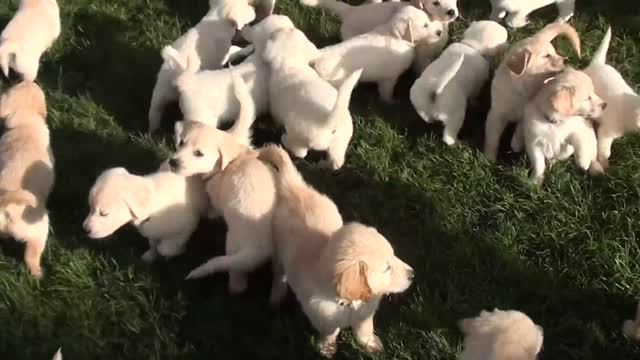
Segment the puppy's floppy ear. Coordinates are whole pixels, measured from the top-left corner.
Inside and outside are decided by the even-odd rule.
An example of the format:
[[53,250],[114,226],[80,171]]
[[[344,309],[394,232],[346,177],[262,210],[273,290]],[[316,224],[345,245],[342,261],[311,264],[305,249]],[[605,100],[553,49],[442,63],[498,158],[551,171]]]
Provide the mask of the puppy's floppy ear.
[[575,94],[575,90],[573,87],[569,87],[563,86],[556,90],[552,95],[550,100],[553,107],[557,112],[568,117],[574,113],[574,103],[573,99]]
[[508,59],[506,59],[506,64],[510,71],[515,74],[519,76],[525,72],[529,65],[530,60],[532,55],[531,51],[527,49],[521,49],[515,53],[510,55]]
[[367,272],[368,268],[366,263],[362,261],[357,261],[343,269],[342,271],[336,274],[335,279],[336,290],[339,298],[351,301],[363,301],[365,302],[371,299],[372,295],[372,291],[367,280]]
[[152,193],[151,187],[142,179],[134,176],[132,178],[130,186],[126,189],[124,189],[124,201],[134,217],[137,219],[143,219],[148,217],[148,206],[151,199]]
[[412,44],[414,43],[414,40],[411,26],[411,22],[410,18],[405,18],[400,21],[396,22],[393,26],[392,32],[394,36],[398,38],[406,41]]

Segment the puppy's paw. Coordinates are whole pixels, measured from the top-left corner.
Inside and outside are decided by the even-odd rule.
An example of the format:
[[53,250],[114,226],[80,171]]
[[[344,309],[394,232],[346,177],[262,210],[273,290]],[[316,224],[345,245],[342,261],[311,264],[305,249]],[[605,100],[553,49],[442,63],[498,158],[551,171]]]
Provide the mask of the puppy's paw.
[[148,249],[141,257],[141,258],[144,262],[149,264],[150,263],[154,262],[158,257],[158,255],[155,249]]
[[539,187],[540,187],[543,185],[544,181],[544,175],[540,175],[538,176],[532,176],[530,179],[532,183]]
[[29,272],[33,278],[39,280],[43,278],[43,273],[41,268],[39,267],[41,266],[36,266],[38,267],[33,267],[29,268]]
[[597,161],[593,161],[590,165],[588,170],[590,175],[593,176],[599,176],[604,175],[605,171],[605,170],[602,165],[598,162]]
[[454,138],[450,136],[446,135],[444,135],[443,138],[444,143],[448,145],[448,146],[452,146],[456,144],[457,142],[458,141]]
[[598,161],[602,168],[606,171],[609,167],[610,166],[609,159],[603,158],[599,158]]
[[336,339],[331,339],[329,340],[325,340],[320,343],[319,348],[319,353],[326,358],[332,358],[335,354],[337,351],[337,343]]
[[367,352],[373,353],[382,351],[384,348],[383,344],[381,340],[377,335],[373,335],[373,336],[368,337],[365,339],[358,339],[358,340],[361,344],[365,348]]

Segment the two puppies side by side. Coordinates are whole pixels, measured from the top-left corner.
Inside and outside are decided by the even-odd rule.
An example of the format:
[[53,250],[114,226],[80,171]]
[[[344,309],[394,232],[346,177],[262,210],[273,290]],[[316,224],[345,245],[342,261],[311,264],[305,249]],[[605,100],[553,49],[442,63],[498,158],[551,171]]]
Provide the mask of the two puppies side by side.
[[492,9],[490,19],[497,22],[504,20],[507,26],[514,28],[522,27],[528,24],[527,16],[532,12],[538,9],[554,3],[558,6],[559,16],[556,21],[559,22],[566,22],[574,15],[575,0],[491,0]]
[[522,117],[524,108],[531,98],[536,95],[546,80],[564,69],[564,58],[556,53],[551,41],[560,35],[566,36],[570,41],[576,52],[580,57],[580,40],[576,30],[567,24],[555,23],[546,26],[536,34],[519,42],[508,51],[495,73],[491,86],[491,105],[485,128],[485,135],[484,154],[491,161],[496,161],[502,133],[509,122],[519,122]]
[[482,311],[478,317],[461,320],[459,327],[465,336],[464,349],[458,359],[463,360],[489,359],[494,360],[535,360],[542,349],[544,336],[542,327],[534,323],[528,316],[521,312],[512,310],[506,311],[496,309],[492,312]]
[[312,65],[321,77],[335,85],[343,82],[352,73],[358,69],[363,69],[359,81],[370,82],[376,82],[382,99],[386,102],[392,102],[394,89],[398,79],[411,65],[415,57],[414,47],[416,43],[437,41],[442,34],[442,24],[438,22],[432,22],[426,13],[412,6],[406,6],[401,8],[394,14],[389,22],[378,26],[374,30],[322,49],[320,57],[312,61]]
[[24,81],[11,88],[0,97],[0,114],[5,130],[0,140],[0,233],[25,243],[24,260],[29,271],[34,278],[41,278],[43,274],[41,269],[40,260],[46,245],[49,231],[49,220],[46,203],[54,183],[54,161],[50,146],[49,130],[46,123],[46,108],[45,95],[36,83]]
[[185,119],[201,122],[216,128],[222,123],[234,120],[238,115],[241,109],[241,103],[234,94],[233,78],[232,72],[239,74],[248,88],[250,93],[251,101],[255,104],[256,116],[269,111],[269,69],[262,59],[262,54],[266,43],[272,33],[279,29],[295,27],[288,17],[280,15],[271,15],[254,26],[245,26],[241,32],[244,37],[253,44],[254,52],[244,61],[235,67],[223,69],[198,71],[197,64],[172,47],[166,47],[163,51],[165,63],[170,64],[176,71],[175,86],[179,94],[179,103]]
[[21,0],[19,7],[13,18],[7,25],[0,36],[0,68],[5,76],[9,77],[9,70],[12,69],[20,75],[25,81],[34,81],[37,76],[42,54],[51,47],[60,34],[61,30],[59,8],[56,0]]
[[[594,119],[600,116],[607,105],[595,92],[591,78],[583,72],[567,67],[563,72],[551,79],[525,108],[523,122],[517,126],[522,126],[527,155],[532,165],[532,179],[539,185],[543,183],[546,160],[565,160],[574,154],[577,165],[584,170],[588,170],[593,175],[602,174],[603,170],[597,159],[597,143],[595,131],[590,119]],[[520,150],[519,137],[516,131],[512,144],[515,151]]]
[[352,92],[362,72],[361,68],[350,74],[337,90],[328,82],[320,77],[309,63],[323,55],[299,29],[281,29],[272,35],[263,54],[263,58],[270,68],[271,74],[269,85],[271,113],[276,121],[285,126],[285,133],[282,137],[282,144],[297,157],[305,158],[309,149],[327,151],[327,159],[321,165],[337,170],[344,164],[347,148],[353,133],[353,125],[349,107]]
[[433,19],[442,23],[443,27],[443,34],[438,41],[432,43],[424,42],[418,43],[416,47],[416,56],[413,65],[413,69],[417,74],[421,74],[431,62],[439,56],[448,44],[449,40],[449,25],[458,17],[459,13],[457,6],[457,0],[413,0],[412,4],[428,13]]
[[627,83],[618,71],[606,62],[606,58],[611,38],[611,29],[609,28],[591,63],[584,71],[592,78],[596,92],[608,105],[601,117],[595,120],[598,124],[597,130],[598,144],[598,160],[605,169],[609,166],[609,160],[611,153],[611,148],[614,140],[623,136],[627,133],[640,131],[640,97]]
[[458,141],[457,136],[465,118],[467,105],[469,100],[478,96],[483,86],[489,78],[491,58],[503,49],[507,42],[508,35],[506,29],[494,21],[480,21],[472,23],[465,32],[462,41],[449,46],[437,60],[429,65],[420,77],[414,83],[410,91],[410,99],[417,112],[425,122],[441,121],[444,125],[443,141],[450,146]]
[[635,320],[628,320],[623,323],[623,331],[624,335],[631,339],[635,341],[640,341],[640,302],[636,311]]
[[278,201],[273,217],[273,236],[277,253],[274,262],[275,281],[271,301],[276,304],[285,296],[288,283],[308,318],[321,336],[320,352],[330,358],[337,351],[337,339],[341,329],[353,328],[357,341],[369,351],[378,351],[384,348],[381,341],[374,331],[374,315],[384,294],[402,293],[411,285],[413,278],[413,269],[396,257],[390,243],[375,229],[358,223],[344,224],[336,205],[326,196],[318,192],[306,183],[285,151],[277,146],[267,146],[260,151],[259,159],[275,166],[278,170]]

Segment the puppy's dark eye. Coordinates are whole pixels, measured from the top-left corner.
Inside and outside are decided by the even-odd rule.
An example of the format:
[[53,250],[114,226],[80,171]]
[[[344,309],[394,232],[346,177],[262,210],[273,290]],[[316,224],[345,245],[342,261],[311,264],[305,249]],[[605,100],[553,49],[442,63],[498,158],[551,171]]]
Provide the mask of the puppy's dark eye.
[[196,149],[193,153],[194,156],[197,157],[203,157],[204,155],[200,150]]
[[101,217],[105,217],[109,215],[108,213],[102,210],[101,211],[100,209],[99,214]]
[[437,7],[438,7],[442,4],[441,3],[440,1],[437,1],[433,2],[433,5]]
[[550,58],[553,56],[550,54],[546,54],[542,57],[546,58]]

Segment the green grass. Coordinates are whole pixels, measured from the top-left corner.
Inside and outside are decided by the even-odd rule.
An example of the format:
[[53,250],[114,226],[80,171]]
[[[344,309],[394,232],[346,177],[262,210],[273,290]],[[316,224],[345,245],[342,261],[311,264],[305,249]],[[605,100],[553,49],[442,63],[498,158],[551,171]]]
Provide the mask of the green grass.
[[[346,219],[374,225],[392,242],[398,254],[417,270],[416,282],[397,304],[384,302],[376,317],[377,329],[387,348],[374,359],[455,359],[463,340],[456,326],[457,320],[494,307],[523,310],[545,329],[544,359],[638,359],[640,350],[620,334],[621,322],[632,316],[640,289],[640,137],[632,134],[614,143],[611,171],[603,178],[589,178],[569,162],[553,166],[542,189],[531,185],[527,179],[527,163],[523,156],[506,153],[498,165],[490,165],[479,151],[488,95],[471,107],[462,135],[465,145],[448,149],[440,140],[441,127],[423,124],[407,100],[409,78],[397,88],[398,105],[381,105],[372,86],[359,86],[352,105],[356,128],[345,167],[332,175],[305,162],[298,163],[308,181],[335,200]],[[149,98],[160,63],[159,49],[194,24],[207,8],[207,0],[60,0],[64,33],[44,58],[39,80],[47,94],[52,140],[56,161],[57,184],[49,202],[53,232],[43,260],[45,279],[39,282],[30,279],[21,260],[22,248],[11,241],[4,242],[0,259],[0,359],[49,359],[60,345],[67,359],[316,359],[313,330],[293,298],[278,310],[268,308],[269,275],[268,268],[253,275],[248,295],[229,296],[223,274],[199,281],[183,282],[184,275],[207,258],[223,251],[225,226],[220,222],[204,222],[190,243],[188,255],[147,267],[139,259],[147,242],[130,228],[121,230],[107,242],[88,241],[82,234],[81,223],[87,212],[87,192],[99,173],[110,166],[124,166],[139,174],[153,171],[170,150],[170,137],[152,139],[144,135]],[[580,1],[574,23],[583,37],[583,59],[570,58],[575,66],[586,66],[608,23],[614,23],[614,38],[609,59],[635,87],[640,83],[640,20],[635,6],[594,0]],[[286,14],[320,46],[338,41],[336,18],[317,10],[302,7],[294,0],[279,0],[277,12]],[[464,19],[455,24],[456,39],[469,21],[488,15],[488,0],[462,1]],[[338,359],[371,358],[357,347],[348,332],[341,339]],[[519,40],[556,16],[553,8],[536,13],[533,25],[509,35]],[[260,142],[277,141],[280,131],[267,119],[262,119],[256,132]],[[17,6],[17,0],[0,0],[0,27],[7,23]],[[571,53],[566,43],[561,41],[560,51]]]

